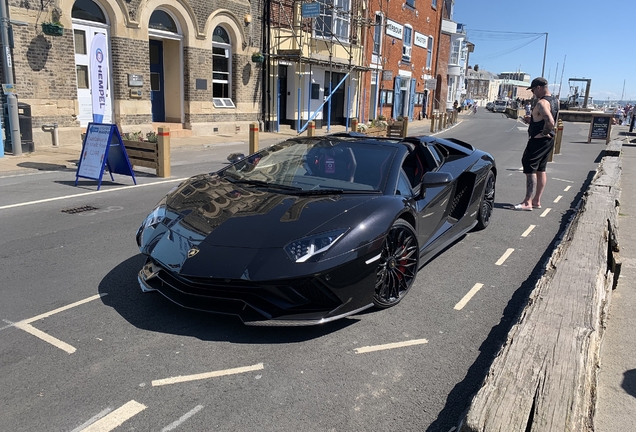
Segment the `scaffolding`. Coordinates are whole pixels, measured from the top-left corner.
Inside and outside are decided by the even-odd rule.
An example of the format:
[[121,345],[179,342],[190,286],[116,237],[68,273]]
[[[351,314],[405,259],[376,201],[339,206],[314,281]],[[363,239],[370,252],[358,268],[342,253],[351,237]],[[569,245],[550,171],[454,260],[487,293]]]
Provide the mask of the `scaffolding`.
[[[277,67],[281,65],[293,65],[297,82],[297,91],[295,108],[296,118],[296,130],[301,134],[307,127],[309,122],[317,118],[326,106],[327,131],[330,130],[332,118],[332,103],[335,95],[348,80],[345,117],[348,131],[352,105],[351,82],[355,80],[351,73],[369,69],[362,66],[362,48],[358,42],[362,33],[361,29],[367,24],[360,15],[362,8],[362,0],[322,0],[315,2],[303,0],[270,0],[271,10],[268,25],[273,44],[269,49],[269,67]],[[281,113],[281,98],[289,95],[281,95],[278,71],[273,72],[268,73],[268,107],[266,115],[271,119],[276,118],[276,131],[280,131]],[[318,85],[313,78],[313,70],[316,66],[328,72],[323,83],[323,103],[312,105],[312,100],[319,100],[314,87]],[[359,78],[358,86],[354,87],[356,106],[359,105]],[[303,91],[307,101],[306,115],[303,106]],[[334,74],[343,75],[338,81],[334,83]],[[272,106],[276,107],[275,117],[271,111]],[[275,104],[272,95],[271,88],[274,89]]]

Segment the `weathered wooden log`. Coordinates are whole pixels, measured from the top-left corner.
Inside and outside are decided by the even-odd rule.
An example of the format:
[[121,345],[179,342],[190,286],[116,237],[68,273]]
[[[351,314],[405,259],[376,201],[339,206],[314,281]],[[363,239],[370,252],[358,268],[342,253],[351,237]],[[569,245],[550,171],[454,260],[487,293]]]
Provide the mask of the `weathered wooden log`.
[[505,343],[495,359],[460,428],[461,432],[503,431],[510,432],[579,432],[592,431],[601,342],[615,277],[612,268],[613,254],[608,245],[616,229],[616,216],[620,193],[620,160],[605,157],[583,200],[582,205],[568,227],[561,242],[554,251],[543,276],[534,288],[518,321],[512,328]]

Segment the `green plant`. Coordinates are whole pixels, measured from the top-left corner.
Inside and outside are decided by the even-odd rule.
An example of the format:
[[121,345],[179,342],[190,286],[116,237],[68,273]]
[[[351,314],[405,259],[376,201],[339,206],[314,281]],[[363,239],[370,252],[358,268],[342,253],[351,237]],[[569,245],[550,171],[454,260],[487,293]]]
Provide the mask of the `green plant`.
[[379,115],[377,118],[377,120],[379,120],[386,121],[386,117],[383,115]]
[[146,135],[146,139],[148,142],[155,143],[158,141],[158,137],[157,133],[153,131],[154,132],[148,132]]
[[122,139],[133,141],[144,141],[144,134],[140,131],[136,132],[131,132],[123,133],[122,135]]
[[256,63],[263,63],[264,61],[264,55],[260,52],[254,52],[252,55],[252,61]]

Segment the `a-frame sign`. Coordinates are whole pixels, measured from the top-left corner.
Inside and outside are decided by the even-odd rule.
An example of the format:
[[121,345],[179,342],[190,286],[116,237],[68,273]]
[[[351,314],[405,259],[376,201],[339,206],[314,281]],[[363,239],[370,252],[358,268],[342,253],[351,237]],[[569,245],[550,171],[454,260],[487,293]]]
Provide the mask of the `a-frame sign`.
[[114,181],[113,173],[131,176],[136,186],[136,180],[120,134],[117,126],[113,124],[94,123],[90,122],[88,125],[76,174],[75,186],[77,186],[79,177],[97,180],[98,184],[97,190],[100,189],[105,166],[108,167],[109,173],[112,181]]

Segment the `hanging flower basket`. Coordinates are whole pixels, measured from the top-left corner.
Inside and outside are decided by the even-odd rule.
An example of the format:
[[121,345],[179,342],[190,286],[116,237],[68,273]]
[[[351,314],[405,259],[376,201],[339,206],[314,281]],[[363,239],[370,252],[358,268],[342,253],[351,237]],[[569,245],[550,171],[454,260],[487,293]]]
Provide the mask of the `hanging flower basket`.
[[58,23],[43,23],[41,24],[43,33],[47,35],[56,36],[62,36],[63,34],[64,28],[62,24]]
[[252,54],[252,62],[257,63],[263,63],[264,61],[264,56],[263,54],[259,52],[256,52]]

